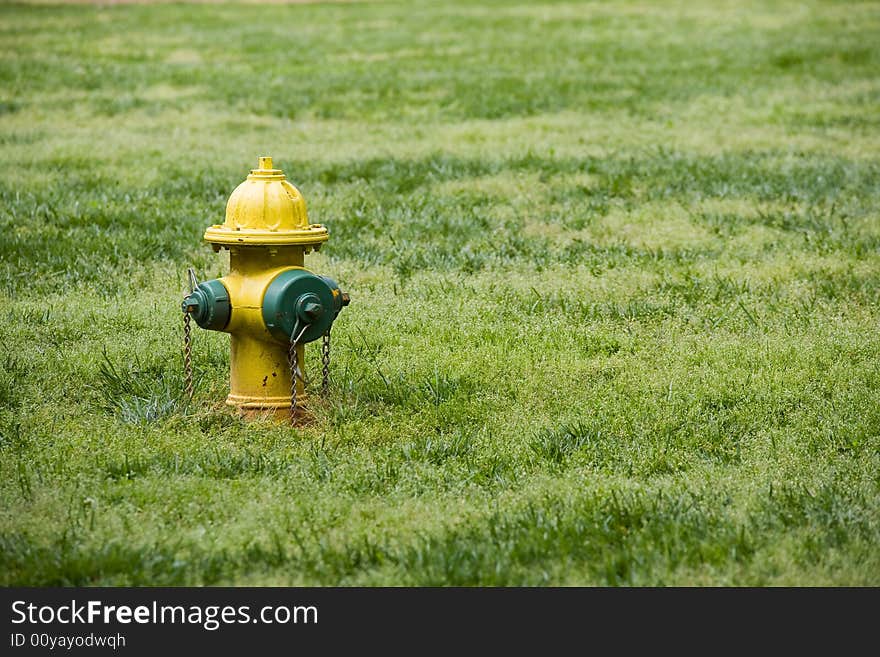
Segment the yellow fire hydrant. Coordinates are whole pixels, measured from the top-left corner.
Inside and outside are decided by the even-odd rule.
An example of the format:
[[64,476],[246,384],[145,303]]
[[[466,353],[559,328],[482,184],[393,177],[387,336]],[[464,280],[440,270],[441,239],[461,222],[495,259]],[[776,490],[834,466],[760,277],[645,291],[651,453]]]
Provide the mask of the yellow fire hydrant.
[[317,251],[330,235],[322,224],[309,224],[304,198],[279,169],[274,169],[271,157],[259,157],[259,166],[234,190],[227,203],[225,223],[208,227],[204,236],[216,252],[228,248],[230,255],[230,272],[220,279],[199,283],[191,273],[191,288],[182,305],[186,317],[191,317],[203,328],[230,333],[230,392],[226,401],[248,416],[266,413],[294,418],[306,416],[303,368],[305,343],[323,338],[324,391],[328,386],[329,334],[333,322],[349,298],[332,279],[314,274],[304,268],[304,256],[312,250]]

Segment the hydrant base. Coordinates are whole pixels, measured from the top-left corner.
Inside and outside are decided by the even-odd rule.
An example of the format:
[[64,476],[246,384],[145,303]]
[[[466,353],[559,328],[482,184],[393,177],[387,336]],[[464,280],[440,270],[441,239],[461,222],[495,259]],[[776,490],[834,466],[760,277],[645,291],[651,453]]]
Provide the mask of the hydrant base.
[[[269,419],[280,422],[290,422],[290,397],[279,397],[263,398],[258,400],[236,395],[229,395],[226,400],[226,404],[236,408],[239,416],[248,419]],[[314,416],[307,407],[308,399],[303,395],[298,395],[294,424],[303,425],[313,422]]]
[[265,397],[257,398],[241,395],[229,394],[226,400],[227,405],[235,406],[242,408],[259,410],[262,409],[290,408],[290,396],[276,397]]

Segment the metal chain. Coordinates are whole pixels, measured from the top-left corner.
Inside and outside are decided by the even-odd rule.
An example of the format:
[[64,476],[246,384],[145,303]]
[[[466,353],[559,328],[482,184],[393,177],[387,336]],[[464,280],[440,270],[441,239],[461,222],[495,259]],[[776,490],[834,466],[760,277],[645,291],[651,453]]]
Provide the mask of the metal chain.
[[288,356],[291,383],[290,386],[290,419],[291,423],[295,423],[297,400],[297,391],[298,365],[297,342],[292,340],[289,345]]
[[323,335],[322,344],[322,388],[321,386],[322,395],[326,397],[329,393],[330,354],[330,331],[329,330]]
[[[290,377],[291,381],[290,394],[291,403],[290,406],[290,420],[293,425],[296,421],[297,395],[297,387],[298,379],[302,379],[299,366],[297,348],[299,341],[309,326],[307,323],[295,338],[292,334],[288,352],[288,361],[290,369]],[[297,330],[295,326],[294,332]]]
[[184,311],[184,375],[185,393],[188,400],[192,400],[193,395],[192,349],[191,326],[191,318],[190,313]]
[[[185,394],[187,399],[191,400],[193,396],[192,346],[191,325],[191,315],[187,308],[183,308],[184,320],[184,376]],[[191,295],[198,286],[198,282],[194,268],[190,267],[187,270],[187,276],[189,284],[189,294]],[[184,299],[188,298],[185,294]]]

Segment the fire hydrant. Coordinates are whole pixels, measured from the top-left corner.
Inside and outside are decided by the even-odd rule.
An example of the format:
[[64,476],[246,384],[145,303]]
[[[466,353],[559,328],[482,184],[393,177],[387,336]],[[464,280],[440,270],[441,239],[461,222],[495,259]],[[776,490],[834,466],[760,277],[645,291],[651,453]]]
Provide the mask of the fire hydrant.
[[230,272],[222,278],[199,283],[191,272],[190,292],[183,301],[182,308],[201,328],[226,332],[230,335],[230,392],[225,402],[249,416],[266,413],[300,419],[306,417],[303,366],[305,344],[323,337],[324,392],[328,386],[329,334],[332,324],[349,298],[332,279],[312,273],[304,268],[304,256],[312,250],[317,251],[329,236],[326,226],[309,223],[304,198],[279,169],[274,169],[271,157],[259,157],[259,166],[234,190],[227,203],[224,223],[208,227],[203,237],[216,252],[228,248],[230,255]]

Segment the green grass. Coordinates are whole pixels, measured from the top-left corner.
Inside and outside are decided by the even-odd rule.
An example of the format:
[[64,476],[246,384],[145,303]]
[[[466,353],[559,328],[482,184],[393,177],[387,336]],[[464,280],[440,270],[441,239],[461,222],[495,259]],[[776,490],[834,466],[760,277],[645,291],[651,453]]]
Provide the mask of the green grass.
[[[879,585],[880,561],[880,4],[827,2],[375,3],[316,5],[0,6],[0,583],[7,585],[351,584]],[[191,405],[182,400],[180,299],[187,265],[212,278],[227,266],[200,241],[205,226],[221,221],[226,198],[260,155],[271,155],[304,193],[313,221],[328,224],[332,241],[306,264],[340,281],[354,299],[334,328],[333,391],[307,429],[244,421],[226,409],[228,337],[198,330],[195,337],[196,395]],[[316,394],[319,350],[312,344],[306,359]]]

